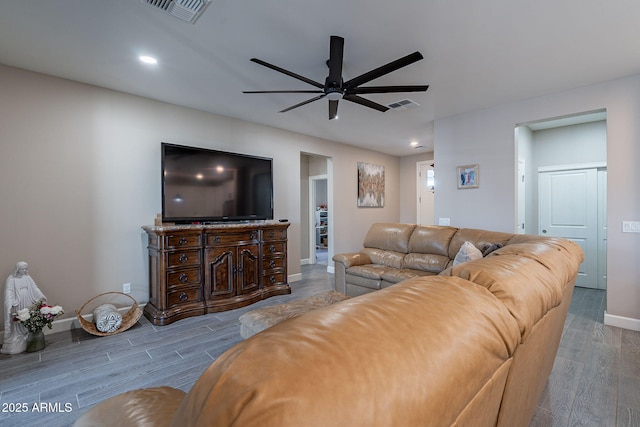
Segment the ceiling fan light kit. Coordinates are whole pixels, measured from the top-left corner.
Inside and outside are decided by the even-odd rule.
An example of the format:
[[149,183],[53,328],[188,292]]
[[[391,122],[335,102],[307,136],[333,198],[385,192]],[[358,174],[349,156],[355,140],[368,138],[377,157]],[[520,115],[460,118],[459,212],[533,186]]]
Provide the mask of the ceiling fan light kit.
[[342,77],[343,54],[344,48],[344,38],[335,35],[330,37],[329,59],[327,63],[329,72],[324,84],[318,82],[256,58],[252,58],[251,61],[304,82],[318,88],[314,90],[282,90],[246,91],[242,93],[254,94],[277,93],[308,93],[319,94],[314,97],[280,111],[286,112],[318,100],[325,98],[329,100],[329,120],[337,118],[338,102],[342,99],[348,101],[383,112],[389,110],[389,106],[382,105],[360,96],[362,94],[409,92],[422,92],[427,91],[429,85],[377,86],[360,87],[366,83],[423,59],[422,54],[418,51],[356,77],[345,82]]

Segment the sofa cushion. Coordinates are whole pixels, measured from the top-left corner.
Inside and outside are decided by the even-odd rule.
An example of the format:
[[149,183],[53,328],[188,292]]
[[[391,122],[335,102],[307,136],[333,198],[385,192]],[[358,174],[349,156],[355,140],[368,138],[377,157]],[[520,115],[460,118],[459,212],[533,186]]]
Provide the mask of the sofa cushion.
[[360,252],[362,253],[367,257],[369,258],[372,264],[378,264],[396,268],[402,268],[405,254],[389,250],[383,250],[375,248],[365,248]]
[[553,270],[556,275],[566,283],[575,275],[575,271],[584,260],[584,253],[578,244],[569,240],[557,238],[532,235],[516,235],[510,241],[508,245],[494,252],[492,255],[502,255],[511,254],[529,258],[536,260],[547,268]]
[[409,242],[409,253],[418,253],[439,255],[448,257],[448,249],[450,242],[457,230],[457,228],[445,226],[417,226],[411,235]]
[[395,268],[384,265],[378,264],[367,264],[365,265],[355,266],[351,267],[346,270],[347,274],[353,276],[362,277],[368,279],[380,280],[383,274],[390,270],[395,269]]
[[457,265],[446,270],[440,275],[450,275],[463,278],[484,287],[503,303],[517,322],[524,341],[536,323],[551,309],[559,305],[562,299],[565,282],[552,271],[545,267],[535,260],[518,255],[508,254],[498,256],[494,255],[486,258]]
[[397,252],[406,253],[408,252],[409,239],[416,225],[410,224],[386,223],[375,223],[370,228],[364,240],[363,246],[366,248],[375,248]]
[[[410,280],[379,291],[344,301],[336,305],[318,309],[280,323],[238,344],[223,354],[204,372],[183,401],[173,420],[175,426],[198,425],[279,427],[284,426],[430,426],[453,425],[458,415],[509,360],[516,348],[519,337],[517,325],[501,303],[485,289],[461,279],[431,276]],[[496,414],[500,403],[500,395],[491,402]]]
[[435,275],[435,273],[426,271],[409,269],[391,269],[382,275],[382,279],[385,281],[382,284],[384,288],[385,282],[389,282],[390,284],[394,284],[411,278],[424,276]]
[[450,260],[447,255],[442,255],[423,253],[409,253],[404,257],[403,268],[410,269],[433,273],[437,274],[446,268]]

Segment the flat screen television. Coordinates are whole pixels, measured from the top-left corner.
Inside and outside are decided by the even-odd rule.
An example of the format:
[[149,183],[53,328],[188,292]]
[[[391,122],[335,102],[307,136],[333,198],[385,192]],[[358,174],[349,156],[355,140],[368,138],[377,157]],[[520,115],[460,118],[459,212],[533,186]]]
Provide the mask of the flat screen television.
[[162,222],[187,223],[229,222],[273,219],[273,190],[272,159],[214,150],[177,145],[162,142],[161,146],[162,154]]

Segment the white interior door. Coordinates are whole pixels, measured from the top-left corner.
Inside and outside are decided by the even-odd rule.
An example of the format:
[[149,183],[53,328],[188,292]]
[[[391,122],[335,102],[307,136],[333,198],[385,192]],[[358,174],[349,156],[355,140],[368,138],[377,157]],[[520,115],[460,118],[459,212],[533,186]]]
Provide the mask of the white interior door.
[[435,182],[435,173],[433,163],[433,161],[417,162],[417,199],[417,224],[422,225],[434,225],[435,223],[434,196]]
[[597,169],[582,169],[539,172],[539,234],[565,238],[573,241],[580,245],[585,255],[585,260],[580,267],[576,285],[584,287],[598,288],[598,182]]

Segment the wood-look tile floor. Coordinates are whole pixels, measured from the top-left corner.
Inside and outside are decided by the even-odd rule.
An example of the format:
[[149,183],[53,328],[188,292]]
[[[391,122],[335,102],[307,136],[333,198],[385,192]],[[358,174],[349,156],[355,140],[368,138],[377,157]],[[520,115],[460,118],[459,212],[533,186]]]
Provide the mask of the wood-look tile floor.
[[591,426],[596,427],[640,427],[640,332],[606,326],[602,323],[606,306],[606,291],[581,288],[575,288],[573,296],[553,370],[530,426],[543,427]]
[[[185,319],[164,327],[155,327],[144,318],[135,326],[124,333],[105,337],[93,337],[81,329],[47,335],[47,347],[39,353],[0,356],[0,426],[69,426],[83,413],[102,400],[131,389],[167,385],[188,391],[204,370],[223,352],[241,340],[238,319],[244,311],[301,298],[334,288],[333,275],[326,274],[326,265],[316,264],[302,267],[303,280],[292,284],[292,294],[273,297],[244,308]],[[531,426],[640,426],[640,333],[602,326],[605,292],[576,288],[555,366]]]

